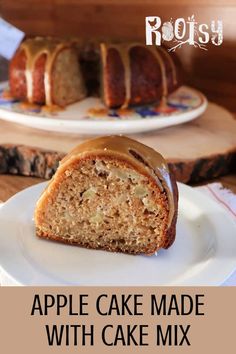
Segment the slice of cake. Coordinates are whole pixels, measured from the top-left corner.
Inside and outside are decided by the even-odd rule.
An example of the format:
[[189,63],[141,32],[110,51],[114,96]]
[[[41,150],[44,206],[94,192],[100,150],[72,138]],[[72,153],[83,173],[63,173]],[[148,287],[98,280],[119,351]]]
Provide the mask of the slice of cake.
[[10,91],[13,97],[32,103],[46,104],[48,106],[56,105],[63,107],[69,104],[77,101],[85,97],[86,93],[78,59],[78,51],[72,41],[63,41],[58,39],[37,37],[32,39],[28,39],[23,42],[19,48],[11,61],[9,69],[9,77]]
[[37,236],[89,248],[134,254],[152,254],[161,248],[168,248],[173,242],[175,238],[177,211],[178,194],[176,182],[170,174],[166,162],[160,154],[147,146],[126,137],[118,136],[107,136],[88,141],[78,146],[62,160],[56,173],[36,205],[35,216],[36,232]]

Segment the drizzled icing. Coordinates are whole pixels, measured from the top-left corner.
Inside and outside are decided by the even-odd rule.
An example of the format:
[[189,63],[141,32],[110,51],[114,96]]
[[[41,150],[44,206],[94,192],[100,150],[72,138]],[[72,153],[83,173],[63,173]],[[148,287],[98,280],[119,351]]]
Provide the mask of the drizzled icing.
[[[157,152],[151,148],[132,139],[122,136],[106,136],[87,141],[77,146],[61,161],[60,166],[57,173],[60,173],[60,170],[65,168],[66,165],[70,163],[71,160],[80,156],[92,155],[96,156],[99,155],[116,156],[128,161],[139,169],[147,173],[155,180],[161,191],[165,191],[167,195],[169,204],[169,208],[168,229],[171,225],[175,209],[173,194],[173,190],[168,167],[167,163],[163,157]],[[143,162],[138,160],[132,153],[132,150],[143,158]]]
[[160,46],[159,49],[165,56],[167,60],[168,60],[171,67],[173,80],[173,84],[174,86],[177,85],[177,75],[176,68],[175,64],[171,55],[169,55],[167,51]]
[[[131,97],[131,71],[130,54],[130,50],[135,47],[142,47],[151,52],[155,58],[159,65],[161,71],[162,93],[164,101],[168,94],[168,86],[167,79],[165,62],[162,56],[157,50],[160,49],[165,55],[170,64],[172,70],[173,84],[176,85],[177,81],[176,73],[176,69],[173,61],[169,54],[162,48],[152,47],[154,46],[146,46],[142,44],[138,43],[117,44],[103,43],[101,45],[101,50],[102,56],[103,66],[106,67],[107,61],[108,50],[113,49],[117,50],[121,58],[124,70],[125,98],[121,108],[125,108],[129,105]],[[105,101],[108,91],[106,85],[106,79],[104,85],[104,89]]]
[[163,93],[163,97],[166,98],[168,94],[168,89],[167,80],[166,69],[164,61],[162,57],[158,51],[156,47],[149,46],[148,49],[154,56],[159,64],[161,72],[162,82]]
[[28,39],[21,44],[20,50],[23,50],[26,56],[26,65],[25,72],[27,91],[27,98],[28,102],[33,103],[33,74],[35,65],[40,56],[44,54],[46,55],[45,71],[44,76],[45,101],[48,106],[53,104],[52,100],[51,85],[51,73],[53,64],[55,59],[57,55],[63,48],[68,46],[69,42],[63,42],[59,40],[47,38],[37,37],[33,39]]

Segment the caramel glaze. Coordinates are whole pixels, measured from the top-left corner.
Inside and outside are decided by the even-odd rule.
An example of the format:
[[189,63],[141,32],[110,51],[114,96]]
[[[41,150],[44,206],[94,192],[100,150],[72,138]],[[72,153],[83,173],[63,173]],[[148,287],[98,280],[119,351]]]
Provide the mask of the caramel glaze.
[[[171,57],[163,48],[154,46],[146,46],[140,43],[125,43],[119,44],[101,43],[101,53],[103,66],[105,69],[107,61],[107,57],[109,49],[116,49],[120,56],[123,64],[124,70],[125,98],[121,108],[127,108],[130,102],[131,96],[131,71],[130,54],[130,50],[135,47],[140,46],[150,51],[155,58],[159,65],[161,72],[162,82],[163,98],[164,103],[168,94],[168,88],[166,70],[165,63],[162,56],[160,55],[159,50],[163,53],[169,62],[172,70],[173,83],[175,87],[176,83],[177,85],[177,80],[176,69],[173,61]],[[106,81],[104,84],[104,89],[105,101],[106,99],[107,92],[106,85]]]
[[177,76],[176,67],[174,61],[172,57],[167,51],[165,48],[164,50],[161,46],[157,48],[159,48],[159,49],[163,54],[169,62],[172,72],[173,84],[174,86],[177,85]]
[[53,66],[54,61],[60,51],[65,48],[71,45],[71,42],[67,41],[62,41],[57,39],[37,37],[32,39],[28,39],[23,42],[20,47],[20,50],[24,50],[26,57],[26,67],[25,71],[27,90],[27,98],[28,102],[33,103],[33,75],[35,64],[37,60],[42,54],[46,54],[46,59],[44,80],[45,98],[45,102],[48,107],[53,104],[52,100],[51,79],[51,74]]
[[[94,156],[101,155],[111,157],[117,157],[129,162],[139,170],[143,171],[144,174],[149,174],[156,182],[160,190],[165,192],[167,195],[169,204],[169,208],[168,229],[171,225],[172,221],[175,212],[174,205],[173,190],[168,167],[167,163],[163,157],[157,152],[151,148],[139,142],[124,136],[104,136],[106,137],[101,137],[84,142],[76,147],[62,160],[55,176],[62,171],[66,169],[68,165],[76,159],[94,155]],[[138,160],[132,153],[132,151],[142,158],[143,162]]]

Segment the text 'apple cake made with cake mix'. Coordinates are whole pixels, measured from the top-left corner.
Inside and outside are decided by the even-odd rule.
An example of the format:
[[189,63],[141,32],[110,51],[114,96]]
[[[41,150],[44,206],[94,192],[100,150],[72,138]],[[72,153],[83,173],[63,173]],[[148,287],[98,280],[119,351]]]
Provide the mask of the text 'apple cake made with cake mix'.
[[122,252],[132,254],[144,254],[151,255],[160,249],[170,247],[175,240],[178,203],[178,195],[177,184],[169,170],[166,161],[158,152],[132,139],[122,136],[108,136],[94,139],[83,143],[70,152],[61,162],[56,173],[38,201],[35,211],[36,236],[44,238],[94,249],[101,249],[116,252]]

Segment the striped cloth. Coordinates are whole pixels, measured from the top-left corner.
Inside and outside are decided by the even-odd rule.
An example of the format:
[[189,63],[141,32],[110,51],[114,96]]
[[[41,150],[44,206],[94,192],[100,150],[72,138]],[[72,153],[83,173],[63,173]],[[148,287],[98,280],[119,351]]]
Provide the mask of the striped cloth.
[[223,187],[221,183],[213,183],[198,187],[195,188],[205,193],[223,206],[235,219],[236,221],[236,195],[229,190]]
[[[229,190],[223,187],[221,183],[213,183],[198,187],[195,188],[206,194],[217,202],[228,212],[232,215],[236,223],[236,195]],[[236,271],[221,285],[226,286],[236,286]]]

